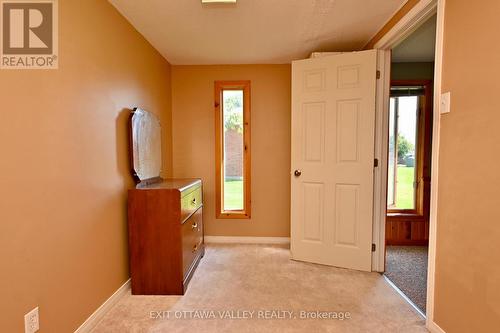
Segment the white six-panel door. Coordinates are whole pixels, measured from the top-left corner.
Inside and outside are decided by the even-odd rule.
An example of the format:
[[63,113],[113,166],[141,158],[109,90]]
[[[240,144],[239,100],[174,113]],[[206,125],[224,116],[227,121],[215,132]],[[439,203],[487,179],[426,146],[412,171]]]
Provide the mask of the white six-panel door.
[[292,148],[291,171],[291,249],[292,259],[367,271],[371,271],[374,145],[376,77],[376,50],[370,50],[296,61],[292,65]]

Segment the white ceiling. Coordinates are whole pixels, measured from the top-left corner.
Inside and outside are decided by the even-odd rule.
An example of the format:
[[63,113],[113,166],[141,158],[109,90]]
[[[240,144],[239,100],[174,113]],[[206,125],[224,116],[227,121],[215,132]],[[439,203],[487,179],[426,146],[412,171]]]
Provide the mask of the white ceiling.
[[238,0],[236,4],[220,4],[202,5],[200,0],[109,0],[160,53],[173,64],[244,64],[267,63],[288,63],[293,60],[305,58],[313,51],[348,51],[361,49],[400,7],[407,0]]
[[436,15],[434,15],[424,23],[414,32],[407,38],[392,50],[392,62],[434,62],[435,56],[436,30]]

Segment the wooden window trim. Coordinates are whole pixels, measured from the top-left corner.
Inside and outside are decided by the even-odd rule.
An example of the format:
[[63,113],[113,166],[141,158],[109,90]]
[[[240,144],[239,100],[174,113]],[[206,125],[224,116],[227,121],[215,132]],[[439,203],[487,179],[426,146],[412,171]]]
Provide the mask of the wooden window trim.
[[[216,150],[215,154],[216,164],[216,219],[251,219],[251,128],[250,124],[251,114],[251,104],[250,81],[246,80],[238,81],[215,81],[215,134]],[[243,141],[244,145],[243,156],[243,180],[244,206],[243,210],[238,210],[224,211],[222,203],[224,195],[223,176],[224,171],[223,166],[224,157],[223,142],[223,124],[222,95],[223,90],[243,90]]]
[[415,190],[416,194],[415,205],[415,209],[387,209],[387,213],[388,217],[395,218],[415,219],[428,218],[430,210],[430,168],[431,164],[430,155],[432,135],[433,91],[433,85],[431,80],[391,80],[391,86],[423,86],[425,91],[423,98],[420,98],[417,134],[417,138],[416,173],[416,179],[417,185]]

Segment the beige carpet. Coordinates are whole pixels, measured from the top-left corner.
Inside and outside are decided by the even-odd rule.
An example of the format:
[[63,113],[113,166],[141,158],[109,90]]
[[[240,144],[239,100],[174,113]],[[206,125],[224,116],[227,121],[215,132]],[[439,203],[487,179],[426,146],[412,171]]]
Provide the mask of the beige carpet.
[[[170,296],[124,296],[94,329],[93,333],[108,332],[272,332],[405,332],[426,332],[423,318],[392,289],[380,274],[360,272],[293,261],[289,259],[289,250],[279,246],[253,245],[210,245],[184,297]],[[303,319],[304,311],[310,316],[322,316],[326,318]],[[201,319],[202,315],[209,318]]]

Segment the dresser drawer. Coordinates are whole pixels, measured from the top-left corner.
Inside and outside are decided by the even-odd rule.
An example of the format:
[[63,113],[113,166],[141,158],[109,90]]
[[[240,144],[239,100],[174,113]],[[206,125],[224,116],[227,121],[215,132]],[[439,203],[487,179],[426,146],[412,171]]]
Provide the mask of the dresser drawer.
[[183,263],[183,276],[185,277],[193,263],[194,260],[198,257],[202,250],[203,244],[203,236],[202,213],[202,208],[200,208],[187,220],[186,220],[182,226],[182,241]]
[[202,186],[196,186],[198,187],[188,189],[184,192],[181,192],[181,222],[185,220],[188,216],[198,209],[202,204]]

